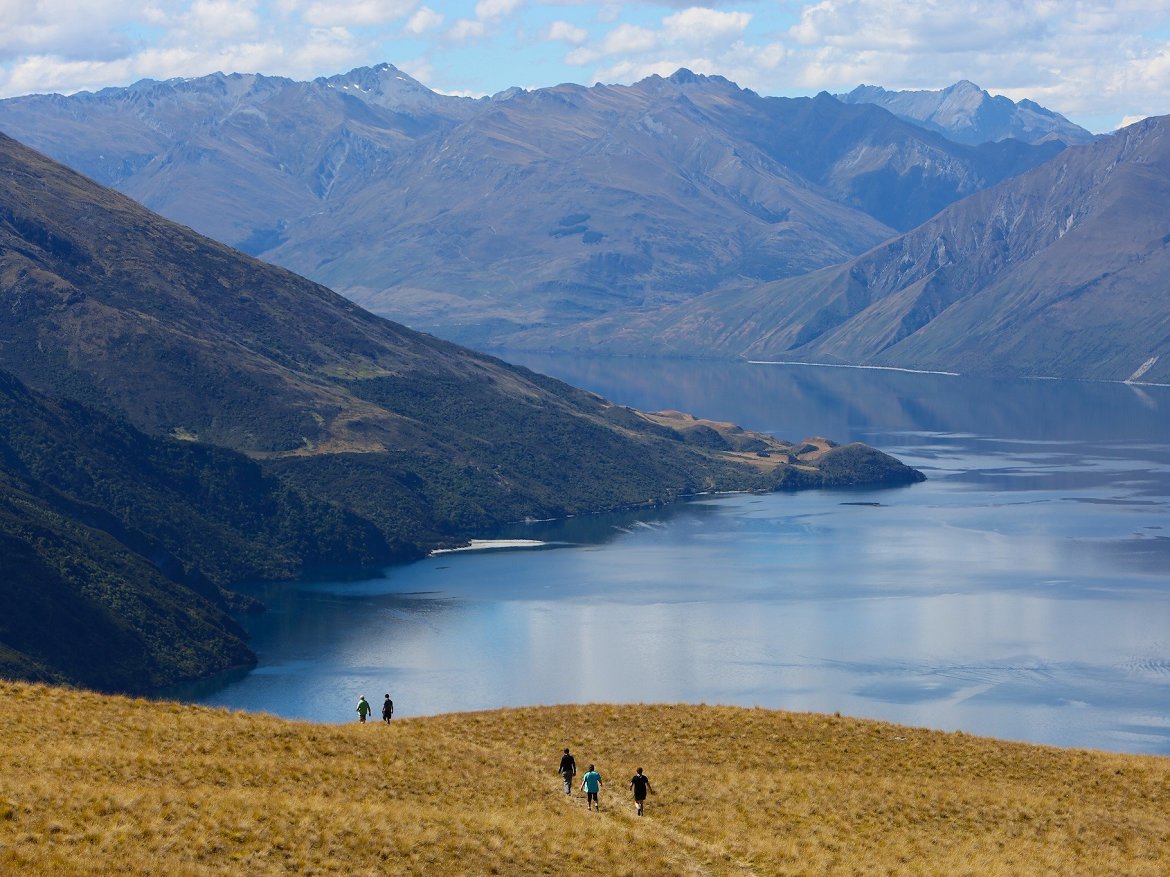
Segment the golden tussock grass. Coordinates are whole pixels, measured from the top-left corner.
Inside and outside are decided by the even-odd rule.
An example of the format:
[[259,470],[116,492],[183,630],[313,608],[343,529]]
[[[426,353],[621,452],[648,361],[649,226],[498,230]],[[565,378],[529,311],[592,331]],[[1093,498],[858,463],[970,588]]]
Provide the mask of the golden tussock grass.
[[[623,875],[1170,875],[1170,759],[1031,746],[829,716],[721,707],[593,705],[519,709],[338,726],[291,722],[276,718],[0,681],[0,875],[562,874],[572,872]],[[555,772],[563,746],[572,747],[582,773],[594,761],[604,779],[601,814],[587,812],[580,792],[568,799]],[[637,766],[644,767],[655,788],[643,818],[635,817],[627,782]]]

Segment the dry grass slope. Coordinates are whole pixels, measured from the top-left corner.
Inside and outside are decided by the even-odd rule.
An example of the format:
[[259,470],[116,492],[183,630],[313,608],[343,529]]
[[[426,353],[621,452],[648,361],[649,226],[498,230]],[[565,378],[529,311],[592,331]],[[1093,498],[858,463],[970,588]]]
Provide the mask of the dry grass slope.
[[[1170,869],[1170,759],[1038,747],[826,716],[719,707],[598,705],[519,709],[369,724],[323,725],[0,681],[0,873],[27,875],[525,874],[734,875],[1166,875]],[[565,798],[554,769],[565,744],[584,762],[595,761],[605,780],[601,814],[587,812],[580,797]],[[640,764],[658,789],[642,819],[635,818],[625,783]]]

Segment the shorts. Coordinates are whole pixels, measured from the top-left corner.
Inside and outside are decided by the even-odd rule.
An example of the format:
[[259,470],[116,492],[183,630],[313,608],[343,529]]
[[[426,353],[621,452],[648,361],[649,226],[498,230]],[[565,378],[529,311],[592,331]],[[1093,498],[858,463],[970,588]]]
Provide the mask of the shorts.
[[598,792],[587,792],[587,803],[594,802],[598,802]]

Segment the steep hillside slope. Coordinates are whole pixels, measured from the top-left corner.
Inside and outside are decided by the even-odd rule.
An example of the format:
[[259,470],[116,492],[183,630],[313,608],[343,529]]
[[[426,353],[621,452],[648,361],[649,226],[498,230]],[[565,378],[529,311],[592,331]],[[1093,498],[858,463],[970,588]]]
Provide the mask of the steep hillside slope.
[[846,94],[835,95],[840,100],[849,104],[868,103],[882,107],[901,118],[940,133],[957,142],[973,145],[988,142],[1012,139],[1034,144],[1056,139],[1070,146],[1093,142],[1094,135],[1060,115],[1029,100],[1014,101],[1002,95],[993,96],[970,81],[963,80],[940,90],[890,91],[879,86],[863,85]]
[[[377,470],[395,498],[379,501],[401,510],[399,499],[432,476],[450,492],[476,484],[482,501],[508,510],[488,518],[560,513],[664,499],[722,481],[764,484],[777,475],[773,463],[745,465],[730,458],[731,444],[713,452],[676,431],[592,395],[375,317],[322,287],[214,244],[6,139],[0,140],[0,275],[6,306],[0,313],[0,363],[33,388],[121,413],[145,432],[203,441],[281,462],[285,471],[331,468],[343,459],[356,470]],[[355,495],[366,498],[372,486],[352,485]]]
[[847,106],[826,94],[814,99],[763,98],[724,79],[679,72],[667,79],[654,76],[632,86],[559,86],[529,92],[517,89],[478,101],[435,95],[388,64],[306,84],[248,74],[154,83],[70,97],[38,96],[0,101],[0,127],[172,218],[327,285],[378,312],[450,339],[486,346],[522,343],[541,347],[550,332],[624,308],[676,303],[717,288],[743,288],[837,263],[925,220],[948,203],[1052,157],[1061,145],[990,144],[968,147],[899,120],[873,105]]
[[[134,431],[75,405],[56,406],[32,395],[10,376],[0,373],[0,675],[81,683],[106,690],[139,690],[253,661],[241,629],[228,619],[226,602],[214,583],[171,553],[162,532],[194,523],[204,525],[190,547],[200,545],[209,521],[191,513],[169,521],[165,515],[186,503],[159,502],[160,496],[182,490],[186,480],[227,497],[240,495],[228,470],[213,474],[205,459],[164,459],[159,447]],[[248,544],[244,538],[225,539],[224,550]],[[146,521],[154,536],[134,526],[128,518]],[[129,460],[127,444],[138,445]],[[257,507],[271,497],[256,497]]]
[[388,561],[394,553],[381,534],[360,517],[294,491],[239,454],[211,446],[145,436],[126,423],[74,402],[51,400],[30,392],[10,375],[0,372],[0,645],[0,674],[74,682],[105,689],[140,691],[252,662],[240,628],[226,617],[234,598],[220,587],[238,581],[290,578],[326,566],[370,566]]
[[693,353],[699,351],[761,359],[797,359],[965,372],[1117,380],[1170,381],[1170,303],[1165,280],[1170,270],[1170,118],[1152,118],[1087,146],[1071,148],[1050,163],[954,205],[920,227],[842,265],[735,295],[714,294],[672,311],[626,319],[620,328],[597,324],[582,344],[602,339],[614,349],[641,349],[641,337],[659,337],[662,350]]
[[136,692],[252,663],[256,658],[246,646],[244,632],[229,618],[223,606],[161,572],[153,559],[134,551],[99,526],[85,526],[78,511],[96,516],[96,511],[55,503],[27,491],[0,471],[0,633],[0,676],[76,684],[102,690]]

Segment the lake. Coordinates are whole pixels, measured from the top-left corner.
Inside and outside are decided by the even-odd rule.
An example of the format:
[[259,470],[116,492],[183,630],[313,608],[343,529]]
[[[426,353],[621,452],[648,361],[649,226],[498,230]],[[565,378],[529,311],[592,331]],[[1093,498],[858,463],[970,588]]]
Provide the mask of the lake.
[[749,363],[516,356],[512,360],[641,409],[681,409],[795,440],[814,435],[873,444],[927,473],[926,483],[898,489],[700,497],[668,508],[506,527],[484,538],[528,540],[539,547],[456,552],[389,569],[376,580],[273,584],[251,591],[269,606],[267,614],[246,620],[260,663],[255,669],[183,689],[179,695],[199,702],[321,721],[352,721],[359,693],[377,706],[390,691],[399,716],[561,702],[692,702],[827,712],[1034,742],[1132,752],[1170,753],[1170,388],[1047,381],[995,381],[935,374]]

